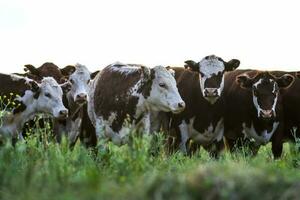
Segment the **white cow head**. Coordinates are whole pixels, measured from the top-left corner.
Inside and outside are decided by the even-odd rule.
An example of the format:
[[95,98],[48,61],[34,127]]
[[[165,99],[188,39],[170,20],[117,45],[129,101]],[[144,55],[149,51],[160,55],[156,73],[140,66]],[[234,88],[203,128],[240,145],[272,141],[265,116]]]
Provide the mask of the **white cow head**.
[[170,72],[167,68],[161,66],[157,66],[151,69],[144,67],[143,70],[144,79],[146,80],[146,84],[143,87],[143,95],[146,99],[150,106],[152,110],[157,111],[162,111],[169,112],[178,113],[183,111],[185,107],[185,103],[182,99],[179,93],[176,85],[176,81],[173,75],[171,70]]
[[201,91],[204,98],[212,104],[214,104],[218,99],[220,97],[224,87],[224,73],[227,71],[231,71],[235,69],[239,66],[240,62],[239,60],[233,59],[228,62],[226,62],[221,58],[214,55],[210,55],[212,56],[207,56],[197,63],[196,62],[191,60],[185,61],[186,64],[185,67],[191,70],[199,73],[199,78]]
[[67,95],[72,101],[78,104],[81,104],[86,103],[88,95],[88,91],[89,87],[88,86],[91,79],[91,74],[87,68],[86,67],[86,66],[79,64],[74,65],[76,66],[71,66],[71,65],[64,68],[69,74],[69,80],[72,85],[70,90]]
[[60,85],[51,77],[47,77],[42,79],[41,83],[37,85],[37,91],[34,98],[36,99],[37,107],[35,108],[37,112],[41,112],[50,114],[56,118],[63,119],[67,117],[68,115],[68,111],[63,104],[62,98],[63,94],[62,87],[67,87],[67,84]]

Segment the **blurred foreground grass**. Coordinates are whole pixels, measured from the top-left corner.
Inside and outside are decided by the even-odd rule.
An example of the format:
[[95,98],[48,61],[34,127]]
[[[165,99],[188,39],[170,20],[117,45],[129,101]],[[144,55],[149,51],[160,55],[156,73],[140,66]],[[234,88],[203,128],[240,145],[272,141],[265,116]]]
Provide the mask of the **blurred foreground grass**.
[[71,152],[65,139],[60,145],[53,142],[39,142],[38,137],[30,137],[27,142],[18,142],[15,148],[8,144],[0,147],[0,199],[12,200],[17,199],[65,199],[178,199],[299,199],[300,187],[300,156],[294,149],[299,147],[295,145],[285,145],[283,159],[273,161],[270,146],[262,147],[257,157],[244,156],[246,152],[242,151],[232,155],[225,153],[217,160],[211,159],[203,149],[193,157],[186,157],[179,153],[167,155],[163,148],[153,149],[153,144],[158,147],[162,145],[162,136],[154,144],[150,137],[134,138],[132,145],[126,145],[119,147],[109,144],[104,147],[102,143],[98,149],[96,155],[78,143]]

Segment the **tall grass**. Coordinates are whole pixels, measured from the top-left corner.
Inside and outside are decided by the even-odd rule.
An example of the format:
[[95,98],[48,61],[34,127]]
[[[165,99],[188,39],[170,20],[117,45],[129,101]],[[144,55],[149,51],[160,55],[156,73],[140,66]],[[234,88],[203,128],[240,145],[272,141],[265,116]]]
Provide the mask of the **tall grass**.
[[63,139],[61,145],[54,142],[42,142],[38,134],[28,138],[26,142],[18,142],[14,148],[8,142],[0,148],[0,199],[104,199],[243,199],[297,199],[300,185],[300,175],[298,162],[300,157],[298,153],[290,154],[290,149],[297,147],[285,145],[283,159],[273,161],[270,146],[262,147],[256,157],[245,156],[243,151],[233,154],[223,153],[218,160],[213,159],[203,150],[190,157],[177,153],[169,156],[161,146],[163,142],[163,135],[153,138],[152,136],[134,137],[130,144],[119,147],[110,143],[100,144],[95,152],[85,148],[79,142],[71,151],[67,141]]

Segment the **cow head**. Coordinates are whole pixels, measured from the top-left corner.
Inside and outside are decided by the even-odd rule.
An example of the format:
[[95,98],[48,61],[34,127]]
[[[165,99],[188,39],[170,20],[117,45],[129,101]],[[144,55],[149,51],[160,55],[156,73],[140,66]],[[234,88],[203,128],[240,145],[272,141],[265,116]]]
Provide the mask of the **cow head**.
[[197,63],[196,62],[191,60],[185,61],[185,68],[186,68],[199,73],[200,86],[203,97],[212,104],[214,104],[218,99],[220,97],[224,87],[224,73],[227,71],[231,71],[235,69],[239,66],[240,62],[239,60],[233,59],[228,62],[226,62],[221,58],[214,55],[210,55],[212,56],[207,56]]
[[63,83],[65,80],[66,79],[64,74],[61,72],[63,72],[59,67],[52,63],[48,62],[46,62],[41,66],[37,68],[32,65],[28,64],[29,65],[25,65],[24,69],[26,73],[27,76],[32,79],[37,81],[41,81],[43,78],[44,77],[52,77],[59,83]]
[[45,77],[47,78],[43,78],[40,84],[38,84],[38,89],[36,86],[36,94],[34,95],[37,102],[37,106],[36,111],[46,113],[50,114],[56,118],[61,119],[65,119],[68,115],[68,111],[63,104],[62,98],[63,94],[63,92],[61,86],[51,77]]
[[279,94],[279,88],[286,88],[290,86],[294,80],[293,75],[285,74],[279,78],[274,76],[268,72],[258,72],[252,79],[246,74],[239,75],[236,79],[236,81],[242,88],[251,89],[253,98],[253,103],[257,111],[258,117],[266,120],[273,119],[276,115],[276,110],[277,102]]
[[142,66],[144,79],[146,83],[144,88],[142,92],[147,101],[150,105],[152,110],[169,112],[178,113],[184,110],[185,106],[185,102],[182,99],[179,93],[176,85],[176,81],[171,71],[164,67],[160,66],[157,66],[151,69]]
[[[91,79],[91,74],[87,68],[83,65],[79,64],[75,64],[77,65],[73,66],[73,70],[71,70],[69,71],[74,71],[70,74],[69,75],[69,80],[71,84],[72,84],[71,89],[68,94],[75,103],[80,104],[86,103],[88,95],[89,83],[89,82]],[[71,69],[72,65],[68,67]]]

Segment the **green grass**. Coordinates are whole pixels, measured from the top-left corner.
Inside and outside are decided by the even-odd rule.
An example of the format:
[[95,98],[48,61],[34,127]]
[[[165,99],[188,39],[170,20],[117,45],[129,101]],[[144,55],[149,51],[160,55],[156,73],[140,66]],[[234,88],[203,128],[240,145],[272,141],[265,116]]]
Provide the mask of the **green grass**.
[[231,155],[227,153],[222,154],[219,160],[211,159],[203,149],[192,157],[187,157],[179,153],[167,155],[162,147],[154,153],[153,146],[161,146],[163,140],[159,139],[155,144],[151,141],[151,137],[134,138],[132,144],[119,147],[109,144],[99,146],[96,155],[78,143],[71,152],[65,139],[60,145],[53,142],[40,142],[36,137],[32,137],[26,142],[18,142],[15,148],[8,144],[0,147],[0,199],[28,199],[32,200],[37,199],[132,199],[295,199],[299,198],[300,178],[300,155],[295,151],[289,151],[299,147],[285,145],[283,159],[273,161],[270,146],[262,147],[256,157],[245,157],[243,151]]

